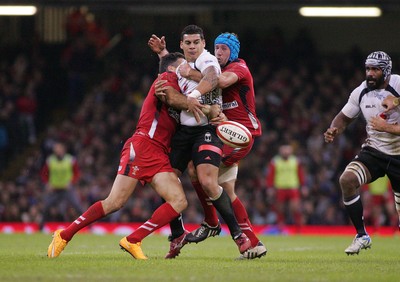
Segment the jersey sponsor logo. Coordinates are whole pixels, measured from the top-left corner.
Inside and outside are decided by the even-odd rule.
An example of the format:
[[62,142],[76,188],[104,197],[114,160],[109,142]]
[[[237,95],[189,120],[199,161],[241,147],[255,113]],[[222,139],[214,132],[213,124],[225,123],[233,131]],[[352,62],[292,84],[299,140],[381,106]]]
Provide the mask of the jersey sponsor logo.
[[234,101],[225,103],[222,104],[222,109],[224,110],[236,108],[238,107],[238,103],[235,99]]
[[365,105],[365,108],[369,109],[372,108],[376,108],[376,106],[374,105]]

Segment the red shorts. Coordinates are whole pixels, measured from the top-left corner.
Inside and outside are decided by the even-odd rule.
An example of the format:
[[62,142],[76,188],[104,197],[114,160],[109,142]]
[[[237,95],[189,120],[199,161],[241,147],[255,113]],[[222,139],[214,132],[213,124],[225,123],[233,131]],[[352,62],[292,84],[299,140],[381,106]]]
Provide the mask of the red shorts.
[[224,144],[222,150],[222,163],[227,167],[228,167],[236,163],[237,163],[246,156],[248,155],[251,150],[254,143],[254,139],[253,137],[252,141],[248,147],[244,148],[234,148]]
[[121,153],[120,163],[118,169],[118,174],[125,175],[139,180],[142,182],[151,183],[153,176],[160,172],[175,172],[171,166],[168,155],[163,148],[158,145],[152,140],[149,137],[135,134],[125,142],[124,146]]
[[276,197],[277,201],[281,202],[300,199],[300,194],[298,189],[277,189],[276,192]]

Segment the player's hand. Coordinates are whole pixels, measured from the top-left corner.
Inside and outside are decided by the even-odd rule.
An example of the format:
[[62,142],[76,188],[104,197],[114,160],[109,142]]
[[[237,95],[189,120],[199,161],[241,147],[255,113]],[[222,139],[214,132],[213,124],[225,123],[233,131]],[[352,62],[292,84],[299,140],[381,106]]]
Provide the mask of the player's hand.
[[384,119],[380,116],[374,116],[376,117],[372,117],[369,121],[369,124],[373,130],[381,131],[386,131],[388,124],[385,119]]
[[166,47],[165,35],[160,38],[156,35],[154,33],[150,38],[148,42],[148,45],[152,51],[158,54],[160,54]]
[[[220,105],[216,104],[212,105],[211,106],[206,114],[210,121],[210,124],[216,125],[216,126],[220,124],[222,122],[228,120],[224,113],[223,113],[221,108]],[[204,113],[204,110],[203,111]]]
[[190,76],[190,70],[192,69],[188,63],[187,63],[180,65],[178,70],[181,76],[185,78],[189,78]]
[[334,139],[338,133],[338,128],[334,127],[330,127],[332,128],[328,128],[324,134],[324,139],[326,143],[330,143],[333,142]]
[[382,102],[382,106],[386,109],[384,111],[385,113],[397,107],[398,105],[398,101],[396,97],[392,95],[388,95]]
[[226,116],[223,112],[219,112],[221,113],[216,117],[210,120],[210,124],[217,126],[221,123],[221,122],[226,121],[228,120]]
[[157,80],[154,86],[155,86],[155,94],[157,97],[166,96],[165,90],[166,88],[165,84],[167,83],[167,80],[165,80],[157,79]]
[[202,110],[204,108],[206,108],[206,105],[202,105],[197,98],[187,96],[187,105],[188,107],[187,112],[192,112],[197,122],[200,123],[201,119],[201,117],[204,117],[205,115]]

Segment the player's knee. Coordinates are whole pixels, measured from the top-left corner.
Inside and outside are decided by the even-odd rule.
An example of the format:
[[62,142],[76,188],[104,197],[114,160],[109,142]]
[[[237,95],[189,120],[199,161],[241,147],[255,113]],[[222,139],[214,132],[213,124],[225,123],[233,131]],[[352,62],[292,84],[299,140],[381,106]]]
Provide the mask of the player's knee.
[[106,198],[102,203],[104,211],[105,214],[109,214],[119,210],[124,206],[125,202],[119,199],[113,200],[109,199],[111,198]]
[[212,182],[210,177],[205,177],[200,179],[199,178],[199,182],[205,192],[208,194],[213,191],[213,187],[217,184]]
[[188,205],[188,203],[186,197],[183,195],[179,195],[169,202],[172,207],[173,207],[176,212],[180,213],[186,209]]
[[339,181],[339,182],[343,195],[351,195],[355,192],[359,185],[359,184],[357,180],[352,174],[348,173],[344,173],[340,176]]

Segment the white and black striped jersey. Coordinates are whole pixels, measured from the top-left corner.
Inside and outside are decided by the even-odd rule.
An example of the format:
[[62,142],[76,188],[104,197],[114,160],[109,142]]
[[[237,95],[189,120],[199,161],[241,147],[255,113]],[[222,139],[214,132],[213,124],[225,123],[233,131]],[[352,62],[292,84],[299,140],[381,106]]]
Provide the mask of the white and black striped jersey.
[[[369,123],[370,117],[379,116],[383,113],[384,109],[381,102],[389,95],[400,96],[400,75],[391,74],[388,86],[384,89],[368,90],[366,81],[362,82],[361,85],[354,89],[350,95],[348,101],[342,110],[343,114],[350,118],[356,118],[361,112],[367,123],[366,128],[367,134],[367,138],[362,146],[368,146],[388,155],[400,155],[400,136],[384,132],[380,132],[372,129]],[[396,107],[385,115],[386,121],[391,124],[400,123],[400,107]]]
[[[203,73],[204,70],[209,67],[214,66],[219,76],[221,73],[221,69],[217,59],[210,53],[205,49],[196,60],[194,63],[192,62],[189,63],[191,67]],[[222,93],[221,89],[217,88],[212,91],[198,98],[201,104],[207,104],[209,105],[218,104],[222,106]],[[179,66],[176,71],[178,78],[178,83],[182,93],[185,95],[189,95],[197,86],[198,82],[182,77],[179,72]],[[194,116],[191,112],[181,111],[180,118],[181,124],[188,126],[200,126],[207,125],[208,121],[207,117],[201,117],[201,122],[197,123]],[[187,64],[187,61],[182,62]]]

